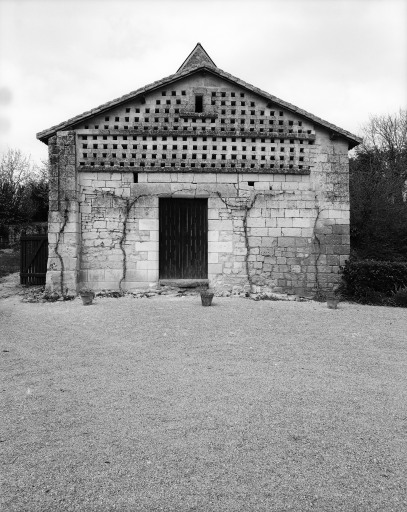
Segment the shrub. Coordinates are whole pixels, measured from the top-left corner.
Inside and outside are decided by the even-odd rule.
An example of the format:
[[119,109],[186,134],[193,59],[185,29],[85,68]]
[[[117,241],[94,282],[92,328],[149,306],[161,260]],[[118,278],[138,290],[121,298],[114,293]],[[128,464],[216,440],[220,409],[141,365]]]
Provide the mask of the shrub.
[[395,262],[368,260],[360,261],[347,261],[344,267],[341,267],[342,275],[342,279],[341,292],[345,297],[359,302],[371,304],[386,304],[391,303],[390,298],[394,298],[394,289],[407,287],[407,262]]
[[84,286],[80,288],[79,293],[81,295],[93,295],[93,296],[95,295],[94,290],[88,287]]
[[394,302],[396,306],[403,307],[407,307],[407,287],[403,287],[405,288],[398,288],[392,297]]

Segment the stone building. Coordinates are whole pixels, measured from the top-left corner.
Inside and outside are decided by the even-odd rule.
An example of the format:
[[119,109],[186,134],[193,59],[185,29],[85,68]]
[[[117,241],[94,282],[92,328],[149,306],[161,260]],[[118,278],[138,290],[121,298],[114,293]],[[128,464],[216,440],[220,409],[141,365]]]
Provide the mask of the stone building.
[[176,73],[39,133],[36,137],[48,145],[51,171],[50,186],[48,289],[64,294],[76,293],[79,287],[85,285],[95,289],[128,290],[158,286],[168,280],[204,280],[217,290],[236,293],[257,292],[283,292],[309,296],[331,289],[339,279],[338,272],[349,253],[348,150],[361,143],[358,137],[291,104],[267,93],[219,69],[199,43]]

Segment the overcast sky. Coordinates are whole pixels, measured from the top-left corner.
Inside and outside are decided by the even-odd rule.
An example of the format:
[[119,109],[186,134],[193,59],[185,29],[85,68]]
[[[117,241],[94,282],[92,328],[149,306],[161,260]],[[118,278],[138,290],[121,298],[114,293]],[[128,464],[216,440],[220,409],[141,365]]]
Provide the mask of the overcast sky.
[[0,0],[0,152],[9,147],[21,149],[37,161],[47,157],[47,147],[36,139],[36,133],[138,88],[174,73],[197,43],[201,43],[218,67],[276,96],[356,134],[372,114],[394,113],[407,106],[407,0],[79,0]]

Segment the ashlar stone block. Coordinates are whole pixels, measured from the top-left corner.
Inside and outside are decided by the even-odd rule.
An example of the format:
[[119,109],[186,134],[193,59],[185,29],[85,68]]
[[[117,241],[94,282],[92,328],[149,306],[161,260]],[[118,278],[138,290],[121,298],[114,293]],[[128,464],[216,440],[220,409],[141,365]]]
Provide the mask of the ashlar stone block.
[[154,231],[158,231],[159,227],[159,223],[158,218],[149,218],[145,219],[140,219],[139,222],[139,229],[141,230]]

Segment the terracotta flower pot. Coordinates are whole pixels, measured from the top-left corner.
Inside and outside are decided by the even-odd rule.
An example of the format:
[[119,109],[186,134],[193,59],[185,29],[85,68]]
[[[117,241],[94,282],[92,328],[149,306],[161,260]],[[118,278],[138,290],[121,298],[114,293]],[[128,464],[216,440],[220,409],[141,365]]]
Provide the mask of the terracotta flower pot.
[[209,291],[205,290],[200,293],[201,297],[202,306],[211,306],[213,297],[214,297],[214,293],[211,291]]
[[88,305],[92,304],[94,297],[94,293],[90,292],[88,293],[82,293],[80,294],[83,304],[84,305]]
[[328,297],[327,300],[327,307],[330,309],[337,309],[339,301],[340,301],[339,298],[335,297]]

